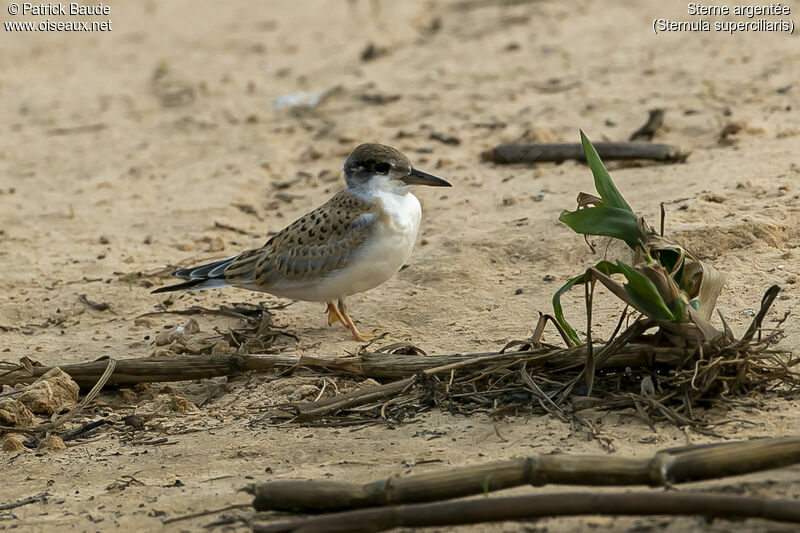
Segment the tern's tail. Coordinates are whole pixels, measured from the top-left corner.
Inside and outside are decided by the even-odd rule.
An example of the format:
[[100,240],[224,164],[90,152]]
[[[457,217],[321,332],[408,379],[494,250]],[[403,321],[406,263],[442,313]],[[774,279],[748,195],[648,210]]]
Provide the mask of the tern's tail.
[[187,281],[172,285],[163,287],[153,290],[152,293],[160,293],[181,290],[200,290],[224,287],[229,285],[224,278],[224,271],[232,262],[236,256],[219,260],[211,263],[186,269],[181,269],[171,273],[175,277],[181,278]]

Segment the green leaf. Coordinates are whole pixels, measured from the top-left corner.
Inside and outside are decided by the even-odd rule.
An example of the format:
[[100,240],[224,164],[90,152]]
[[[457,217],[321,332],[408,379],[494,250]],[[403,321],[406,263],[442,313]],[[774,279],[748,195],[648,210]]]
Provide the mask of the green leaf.
[[632,213],[634,212],[614,184],[607,170],[594,147],[586,136],[583,131],[580,132],[582,145],[587,162],[593,174],[595,183],[595,187],[603,201],[605,206],[623,209]]
[[[568,291],[575,285],[586,283],[589,279],[588,274],[584,273],[571,279],[554,294],[552,301],[555,318],[567,334],[573,347],[582,344],[577,334],[564,317],[562,307],[560,301],[561,296]],[[601,261],[594,267],[598,270],[608,275],[615,273],[620,273],[619,268],[614,264],[608,261]]]
[[562,307],[560,301],[561,296],[577,284],[581,283],[585,283],[586,274],[583,274],[571,279],[556,292],[553,297],[552,302],[555,318],[565,331],[569,339],[572,346],[577,346],[581,344],[581,342],[576,332],[569,324],[564,317]]
[[558,219],[577,233],[587,235],[602,235],[620,239],[626,242],[628,246],[634,249],[640,246],[643,238],[638,226],[636,215],[631,211],[619,208],[603,206],[586,208],[571,212],[564,210]]
[[624,286],[626,292],[642,311],[650,317],[657,320],[674,321],[676,318],[667,306],[653,282],[644,275],[622,262],[618,260],[616,264],[628,282]]
[[679,323],[685,323],[687,315],[686,305],[685,301],[681,298],[676,298],[673,307],[672,311],[675,317],[675,321]]

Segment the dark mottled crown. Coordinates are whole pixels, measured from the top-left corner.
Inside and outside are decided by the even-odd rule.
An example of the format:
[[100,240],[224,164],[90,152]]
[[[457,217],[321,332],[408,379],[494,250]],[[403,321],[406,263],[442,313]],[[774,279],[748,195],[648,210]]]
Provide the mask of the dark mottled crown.
[[387,179],[396,178],[407,175],[411,168],[411,164],[407,157],[394,148],[380,144],[361,144],[353,150],[346,160],[344,166],[344,178],[350,188],[366,183],[376,175],[385,175]]
[[406,156],[396,149],[385,145],[373,143],[366,143],[360,145],[353,150],[346,160],[344,166],[345,172],[352,170],[358,167],[367,167],[375,162],[388,162],[394,165],[410,168],[411,164],[409,160]]

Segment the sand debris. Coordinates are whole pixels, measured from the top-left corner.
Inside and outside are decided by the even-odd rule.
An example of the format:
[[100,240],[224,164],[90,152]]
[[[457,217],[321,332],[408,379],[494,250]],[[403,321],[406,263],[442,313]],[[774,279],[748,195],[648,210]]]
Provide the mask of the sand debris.
[[64,442],[60,437],[53,435],[47,435],[39,444],[36,449],[39,451],[56,453],[68,450]]
[[171,344],[174,342],[181,344],[185,344],[187,341],[189,336],[198,333],[200,329],[198,322],[194,319],[189,319],[184,326],[177,326],[163,331],[157,334],[155,341],[157,346],[162,346]]
[[198,410],[194,403],[188,401],[185,397],[175,394],[167,393],[169,394],[160,394],[152,400],[144,402],[137,406],[134,414],[140,417],[148,415],[161,415],[184,414],[190,412],[194,412]]
[[59,368],[53,368],[28,387],[19,397],[19,401],[33,413],[50,416],[66,408],[71,408],[77,405],[79,390],[79,386],[64,372]]
[[26,449],[21,440],[17,436],[11,435],[4,439],[2,446],[2,450],[6,452],[15,453],[21,452]]
[[0,399],[0,425],[26,428],[36,426],[37,422],[36,418],[33,414],[24,404],[17,400],[12,398]]

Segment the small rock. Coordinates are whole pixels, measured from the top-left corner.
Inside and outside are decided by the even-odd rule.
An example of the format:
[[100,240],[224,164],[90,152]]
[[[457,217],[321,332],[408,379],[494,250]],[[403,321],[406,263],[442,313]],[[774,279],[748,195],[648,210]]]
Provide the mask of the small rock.
[[4,398],[0,400],[0,425],[27,428],[37,426],[37,420],[31,411],[23,404],[17,400],[12,398]]
[[514,293],[515,295],[519,295],[523,293],[523,289],[521,288],[517,288]]
[[288,396],[288,401],[295,402],[303,400],[307,398],[313,398],[318,395],[320,390],[318,386],[308,384],[297,386],[297,389]]
[[59,368],[55,368],[49,371],[28,387],[19,397],[19,401],[34,413],[43,414],[49,416],[66,408],[74,407],[78,402],[79,386],[69,376]]
[[136,407],[135,414],[141,416],[154,414],[157,415],[166,415],[179,413],[181,414],[196,411],[197,407],[185,398],[175,394],[159,394],[154,400],[142,403]]
[[452,145],[456,145],[456,146],[461,144],[461,140],[455,136],[443,134],[435,132],[432,132],[429,137],[430,139],[439,141],[444,144]]
[[377,47],[374,43],[370,42],[362,51],[360,57],[363,62],[367,62],[375,59],[387,53],[387,49],[383,47]]
[[729,137],[737,134],[741,131],[747,128],[747,124],[744,122],[732,122],[727,124],[719,131],[718,136],[718,141],[722,143],[727,141],[730,142]]
[[232,355],[237,353],[236,349],[231,346],[226,340],[221,340],[216,343],[212,349],[212,355]]
[[196,248],[196,244],[193,242],[184,242],[182,243],[177,243],[173,245],[173,247],[181,251],[194,251]]
[[126,389],[120,389],[120,399],[123,403],[128,404],[132,404],[137,402],[138,397],[136,393],[130,389],[124,388]]
[[198,333],[200,330],[198,322],[194,319],[190,319],[184,326],[177,326],[158,333],[155,340],[157,346],[162,346],[171,344],[176,341],[178,344],[185,345],[188,339],[188,336]]
[[136,415],[129,415],[124,418],[124,424],[133,428],[134,429],[141,429],[144,425],[144,420],[140,417]]
[[210,239],[208,246],[206,251],[212,253],[219,252],[225,249],[225,241],[221,237],[217,236]]
[[550,282],[555,281],[556,278],[552,275],[548,274],[543,277],[543,281]]
[[19,438],[13,435],[10,435],[3,441],[2,448],[3,451],[12,453],[24,451],[26,449]]
[[66,445],[60,437],[53,435],[49,435],[41,441],[37,447],[37,451],[41,451],[55,453],[68,450],[67,449]]
[[134,324],[136,326],[152,328],[156,326],[156,321],[149,317],[140,317],[135,319]]
[[198,333],[200,330],[199,323],[194,319],[189,319],[184,326],[184,330],[187,334],[192,335]]
[[701,194],[698,198],[703,201],[711,203],[716,203],[721,204],[726,202],[726,197],[722,195],[714,193],[710,193]]
[[185,413],[191,411],[196,411],[197,407],[193,403],[189,401],[185,398],[181,396],[172,394],[170,397],[170,411],[174,413]]

